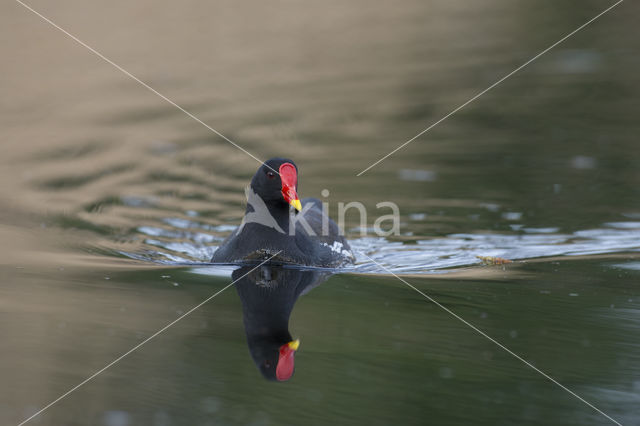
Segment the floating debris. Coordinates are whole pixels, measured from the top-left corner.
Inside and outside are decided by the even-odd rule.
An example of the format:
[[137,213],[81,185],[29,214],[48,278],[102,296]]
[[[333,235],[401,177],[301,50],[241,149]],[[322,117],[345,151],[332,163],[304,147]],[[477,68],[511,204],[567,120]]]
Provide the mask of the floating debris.
[[475,257],[481,260],[483,264],[490,265],[501,265],[510,263],[514,262],[511,260],[498,257],[486,256],[477,256]]

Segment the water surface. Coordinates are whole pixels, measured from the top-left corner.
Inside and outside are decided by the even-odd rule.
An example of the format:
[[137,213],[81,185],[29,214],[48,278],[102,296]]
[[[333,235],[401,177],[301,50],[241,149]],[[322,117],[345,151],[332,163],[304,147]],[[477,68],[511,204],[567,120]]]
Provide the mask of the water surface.
[[[361,201],[368,210],[367,231],[384,211],[375,204],[392,200],[401,208],[401,234],[393,237],[362,236],[357,215],[347,216],[346,231],[359,260],[352,270],[338,272],[297,299],[288,327],[302,341],[293,378],[284,384],[265,380],[251,358],[245,337],[241,301],[235,289],[228,289],[31,421],[39,425],[356,424],[609,424],[613,423],[393,277],[392,271],[626,426],[640,422],[640,403],[640,249],[639,50],[635,5],[627,1],[361,177],[354,175],[609,6],[601,2],[405,2],[401,6],[335,2],[312,5],[287,2],[238,4],[232,2],[48,3],[37,0],[30,5],[263,160],[276,155],[293,158],[300,169],[300,195],[319,197],[324,188],[334,218],[339,202]],[[220,241],[238,225],[244,210],[243,190],[259,164],[14,2],[1,5],[0,50],[3,60],[0,95],[0,316],[1,356],[0,423],[17,424],[228,284],[233,270],[206,264]],[[483,265],[477,255],[513,259],[506,265]]]

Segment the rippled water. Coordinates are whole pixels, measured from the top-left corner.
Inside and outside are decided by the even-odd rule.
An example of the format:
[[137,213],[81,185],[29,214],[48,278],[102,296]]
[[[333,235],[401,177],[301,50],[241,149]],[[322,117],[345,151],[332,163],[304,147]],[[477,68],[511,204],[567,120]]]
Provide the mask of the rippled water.
[[[526,228],[521,224],[509,225],[516,232],[493,234],[476,233],[447,235],[440,238],[411,239],[410,243],[403,241],[390,241],[383,237],[369,237],[355,238],[351,241],[353,249],[358,257],[355,268],[348,268],[353,272],[377,272],[388,271],[396,273],[423,273],[438,272],[444,269],[460,267],[481,263],[483,257],[496,257],[514,260],[556,256],[573,256],[614,253],[640,250],[640,222],[605,222],[602,228],[577,231],[570,234],[560,233],[558,228]],[[146,252],[121,252],[124,256],[166,264],[179,263],[208,262],[218,245],[223,239],[219,234],[226,235],[236,227],[226,225],[212,226],[195,221],[177,218],[165,218],[162,227],[143,226],[136,229],[144,238],[144,244],[150,246]]]
[[[355,267],[338,271],[297,299],[288,325],[292,336],[302,339],[294,377],[287,384],[265,381],[250,357],[245,334],[241,296],[232,289],[226,290],[32,420],[40,425],[317,424],[614,424],[603,416],[389,274],[393,272],[624,425],[640,422],[640,289],[640,258],[639,41],[635,34],[637,5],[625,2],[362,176],[356,174],[607,7],[599,2],[405,2],[402,6],[361,3],[172,3],[35,3],[33,7],[261,159],[282,155],[295,159],[300,171],[300,196],[324,198],[336,218],[340,202],[360,201],[368,210],[364,237],[356,214],[347,214],[345,231],[358,257]],[[0,84],[0,251],[0,356],[0,424],[17,424],[230,283],[233,267],[207,264],[218,244],[240,223],[244,209],[244,189],[259,163],[14,2],[0,6],[0,52],[3,62]],[[378,237],[371,233],[375,219],[390,212],[375,205],[388,200],[400,206],[400,236]],[[514,263],[486,266],[480,257],[501,257]]]

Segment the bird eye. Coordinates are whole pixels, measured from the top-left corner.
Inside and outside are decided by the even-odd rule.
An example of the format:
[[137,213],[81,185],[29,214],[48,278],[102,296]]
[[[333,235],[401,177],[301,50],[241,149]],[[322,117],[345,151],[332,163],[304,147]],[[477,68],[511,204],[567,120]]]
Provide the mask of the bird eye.
[[269,179],[273,179],[275,177],[275,173],[271,171],[267,171],[267,175]]

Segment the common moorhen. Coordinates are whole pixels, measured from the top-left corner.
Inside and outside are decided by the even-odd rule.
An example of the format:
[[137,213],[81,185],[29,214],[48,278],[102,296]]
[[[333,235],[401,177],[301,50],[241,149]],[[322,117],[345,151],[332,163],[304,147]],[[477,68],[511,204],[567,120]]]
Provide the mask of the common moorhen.
[[306,198],[300,201],[297,194],[298,170],[294,162],[283,158],[273,158],[262,164],[252,179],[250,186],[246,188],[247,208],[241,224],[230,236],[226,238],[214,253],[211,261],[218,263],[240,263],[248,261],[260,261],[280,252],[274,259],[282,262],[308,266],[327,267],[337,267],[354,262],[354,256],[347,241],[341,234],[338,225],[323,212],[321,200],[313,198]]

